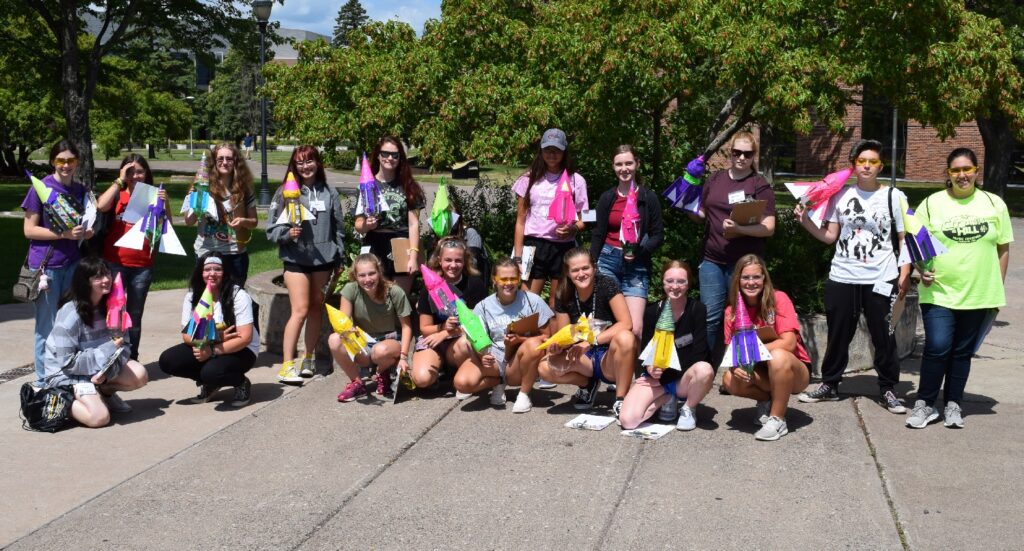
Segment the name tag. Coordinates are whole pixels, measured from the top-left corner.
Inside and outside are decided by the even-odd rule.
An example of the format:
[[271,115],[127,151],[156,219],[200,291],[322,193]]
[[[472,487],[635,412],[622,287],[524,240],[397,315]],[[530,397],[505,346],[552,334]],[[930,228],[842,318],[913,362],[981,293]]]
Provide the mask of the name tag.
[[873,292],[879,294],[883,296],[889,297],[892,295],[893,285],[887,282],[882,281],[874,284],[873,288]]
[[360,254],[369,254],[371,251],[371,247],[369,246],[364,246],[360,248]]
[[310,210],[316,212],[322,211],[326,210],[325,200],[311,200],[310,203]]
[[592,223],[596,222],[596,211],[589,210],[585,210],[581,212],[581,220],[586,223]]
[[737,190],[728,194],[727,199],[730,205],[736,204],[745,201],[746,197],[745,191],[741,190]]
[[684,347],[692,344],[693,340],[693,334],[686,334],[675,339],[675,345],[678,347]]

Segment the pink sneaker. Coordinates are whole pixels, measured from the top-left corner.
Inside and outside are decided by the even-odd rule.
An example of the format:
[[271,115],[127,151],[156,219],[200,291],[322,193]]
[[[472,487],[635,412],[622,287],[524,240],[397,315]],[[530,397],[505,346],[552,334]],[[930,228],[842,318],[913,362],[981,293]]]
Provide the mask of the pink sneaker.
[[338,402],[349,402],[354,400],[359,397],[367,394],[367,390],[363,382],[359,379],[355,379],[350,382],[341,393],[337,397]]
[[387,372],[377,373],[376,379],[377,383],[376,388],[376,393],[380,396],[391,395],[391,381],[390,374]]

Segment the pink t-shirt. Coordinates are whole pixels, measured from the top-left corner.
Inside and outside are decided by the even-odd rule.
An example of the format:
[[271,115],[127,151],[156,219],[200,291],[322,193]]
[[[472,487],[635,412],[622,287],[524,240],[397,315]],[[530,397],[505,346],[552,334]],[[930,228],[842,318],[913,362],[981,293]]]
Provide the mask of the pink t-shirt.
[[[790,298],[783,291],[775,290],[775,313],[773,327],[776,333],[781,336],[784,332],[791,331],[795,333],[797,338],[797,344],[794,354],[798,360],[808,364],[812,362],[806,350],[800,334],[800,326],[798,317]],[[729,321],[732,311],[732,306],[727,306],[724,313],[724,337],[726,342],[731,340],[733,330],[732,325]],[[750,308],[749,313],[755,327],[762,327],[768,325],[768,321],[761,319],[760,312]]]
[[[549,207],[553,199],[561,173],[546,173],[542,179],[534,183],[530,190],[529,203],[530,207],[525,220],[525,235],[558,242],[567,242],[572,241],[574,237],[559,238],[555,232],[557,224],[548,217]],[[577,173],[572,173],[569,178],[577,211],[588,210],[587,188],[585,179]],[[528,175],[523,175],[515,181],[512,190],[520,197],[525,197],[528,186]]]

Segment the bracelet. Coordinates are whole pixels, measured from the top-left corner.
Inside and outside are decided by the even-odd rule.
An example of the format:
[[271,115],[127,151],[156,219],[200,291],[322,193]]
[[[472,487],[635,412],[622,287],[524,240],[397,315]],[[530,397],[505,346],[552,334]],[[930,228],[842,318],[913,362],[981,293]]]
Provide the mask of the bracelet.
[[124,190],[125,186],[123,181],[120,177],[116,179],[115,178],[114,184],[116,184],[117,185],[119,189]]
[[401,353],[400,355],[400,359],[403,359],[408,360],[408,354],[404,353]]
[[407,249],[407,254],[417,253],[420,252],[420,249],[411,247]]

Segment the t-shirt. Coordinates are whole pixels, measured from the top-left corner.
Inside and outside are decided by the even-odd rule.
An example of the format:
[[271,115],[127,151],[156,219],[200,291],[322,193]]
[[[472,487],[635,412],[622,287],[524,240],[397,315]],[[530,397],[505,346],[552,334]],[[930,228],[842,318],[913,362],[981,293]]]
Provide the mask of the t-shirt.
[[[226,221],[212,219],[208,214],[196,213],[199,218],[198,223],[197,235],[194,245],[197,256],[201,256],[211,251],[226,254],[238,254],[246,252],[246,244],[250,238],[251,230],[242,230],[244,237],[240,243],[235,229],[230,227]],[[257,205],[255,195],[249,193],[245,199],[245,210],[255,209]],[[228,198],[223,202],[226,213],[236,212]],[[229,214],[227,218],[235,217]]]
[[588,300],[581,302],[576,295],[577,290],[573,290],[573,297],[566,303],[556,302],[556,312],[567,314],[571,323],[575,323],[581,314],[585,316],[593,315],[593,319],[614,323],[616,319],[610,305],[610,301],[617,295],[622,294],[615,279],[595,271],[594,276],[594,289]]
[[[406,196],[400,184],[395,181],[389,182],[376,181],[380,190],[382,199],[388,206],[388,210],[381,212],[378,216],[378,227],[371,231],[381,231],[399,234],[407,234],[409,229],[408,214],[410,210],[422,210],[425,206],[425,198],[412,205],[407,202]],[[357,215],[360,205],[358,200],[353,210],[353,218]],[[358,216],[365,216],[361,212]]]
[[[134,226],[123,221],[122,217],[130,199],[131,195],[128,190],[120,190],[109,229],[104,242],[103,251],[103,258],[109,262],[115,263],[125,267],[140,268],[152,266],[154,257],[149,254],[149,240],[144,238],[144,248],[140,250],[114,245],[118,240]],[[169,213],[171,210],[169,206],[165,208]]]
[[[39,267],[47,253],[48,248],[52,245],[53,251],[47,263],[47,268],[61,268],[80,260],[79,241],[72,239],[58,239],[50,241],[29,240],[28,262],[30,268],[34,269]],[[68,187],[64,187],[51,173],[41,180],[47,187],[60,193],[64,193],[76,199],[84,205],[87,192],[85,186],[75,181]],[[43,204],[33,187],[29,186],[27,194],[20,207],[27,212],[40,214],[39,226],[48,229],[52,229],[43,213]]]
[[892,247],[892,220],[889,209],[894,214],[897,233],[904,231],[902,216],[900,212],[900,199],[906,197],[902,191],[893,188],[891,195],[892,203],[887,205],[891,188],[884,186],[875,191],[865,191],[854,185],[845,188],[830,199],[826,210],[825,221],[840,224],[840,233],[837,239],[829,277],[833,281],[850,284],[868,284],[895,279],[898,275],[897,256]]
[[342,289],[341,296],[352,304],[353,322],[373,337],[377,338],[392,332],[400,332],[401,328],[399,318],[410,316],[412,309],[408,299],[401,287],[393,284],[389,286],[383,304],[377,303],[355,282],[349,282]]
[[507,326],[513,322],[535,313],[539,313],[538,320],[538,327],[542,327],[547,324],[554,314],[544,300],[532,292],[519,290],[512,302],[507,305],[502,305],[496,295],[492,294],[476,305],[473,312],[480,317],[493,343],[490,354],[502,365],[506,364],[504,338]]
[[605,243],[617,248],[621,248],[620,233],[622,216],[627,199],[617,195],[615,200],[611,206],[609,213],[607,232],[605,238]]
[[918,285],[920,303],[934,304],[953,309],[974,309],[1002,307],[1006,304],[1004,287],[999,266],[997,246],[1013,242],[1013,233],[1006,205],[1001,197],[977,189],[969,198],[955,199],[945,191],[936,192],[925,199],[916,211],[917,217],[949,251],[934,258],[935,281],[931,286]]
[[[260,338],[254,320],[251,296],[242,288],[235,286],[233,307],[235,319],[234,326],[239,327],[250,324],[253,326],[251,339],[247,347],[254,355],[259,356]],[[193,294],[190,289],[186,294],[183,301],[181,321],[183,333],[185,327],[191,319],[194,307],[192,303]],[[220,324],[224,323],[224,319],[221,302],[217,300],[214,304],[214,311],[213,315],[215,323]]]
[[[530,191],[529,200],[529,208],[525,221],[524,235],[559,242],[567,242],[575,240],[572,235],[562,238],[557,236],[556,232],[557,224],[549,218],[549,208],[554,196],[561,173],[546,173],[541,180],[535,182],[532,187],[529,187],[529,175],[525,174],[517,179],[512,189],[520,197],[525,197],[528,187]],[[570,186],[577,211],[588,210],[588,204],[587,185],[585,179],[577,173],[572,173],[570,177]]]
[[[764,216],[775,216],[775,196],[770,184],[758,173],[754,172],[739,180],[732,180],[728,170],[721,170],[712,175],[704,187],[703,196],[704,210],[707,224],[704,246],[704,258],[721,265],[732,266],[742,256],[752,253],[764,258],[766,238],[744,236],[731,239],[726,239],[722,230],[723,223],[731,214],[735,200],[740,195],[736,192],[742,191],[742,200],[750,199],[766,201]],[[730,194],[734,194],[733,199],[730,203]]]
[[[469,308],[473,308],[488,295],[486,285],[480,277],[464,274],[461,280],[456,284],[450,286],[457,297],[461,297]],[[431,315],[437,324],[443,323],[449,316],[442,312],[438,312],[425,289],[420,293],[417,305],[417,313],[425,315]]]
[[[775,290],[775,311],[774,316],[769,315],[767,320],[762,319],[758,308],[747,308],[755,328],[772,325],[776,333],[781,336],[784,332],[792,331],[796,333],[797,343],[794,355],[801,361],[809,364],[811,360],[807,352],[801,337],[799,319],[790,298],[783,291]],[[733,332],[733,324],[729,322],[732,312],[732,306],[727,306],[724,312],[724,339],[726,343],[730,342]]]

